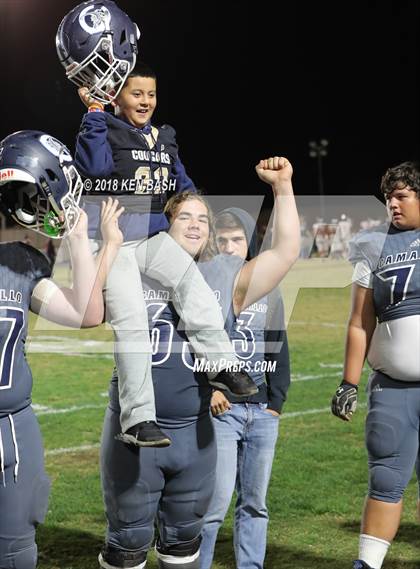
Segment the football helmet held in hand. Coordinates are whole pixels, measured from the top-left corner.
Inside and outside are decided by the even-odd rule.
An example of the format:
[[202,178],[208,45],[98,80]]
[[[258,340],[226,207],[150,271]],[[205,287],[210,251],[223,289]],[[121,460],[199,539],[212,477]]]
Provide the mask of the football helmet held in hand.
[[63,18],[56,35],[56,46],[59,59],[66,71],[67,78],[80,87],[87,87],[91,96],[95,99],[105,104],[111,102],[118,94],[136,62],[137,52],[137,41],[140,36],[140,32],[136,24],[111,0],[90,0],[80,4],[74,8]]

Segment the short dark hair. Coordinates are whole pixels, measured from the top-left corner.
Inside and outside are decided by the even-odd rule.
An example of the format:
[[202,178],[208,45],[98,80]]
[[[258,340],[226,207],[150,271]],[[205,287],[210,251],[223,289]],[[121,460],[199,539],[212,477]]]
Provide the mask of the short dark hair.
[[128,75],[125,83],[127,83],[128,79],[135,77],[153,78],[157,82],[157,77],[155,72],[150,66],[145,63],[138,61],[135,66],[132,70]]
[[417,198],[420,199],[420,166],[418,162],[406,161],[394,167],[387,169],[382,178],[380,188],[385,197],[397,189],[401,189],[408,185],[417,194]]

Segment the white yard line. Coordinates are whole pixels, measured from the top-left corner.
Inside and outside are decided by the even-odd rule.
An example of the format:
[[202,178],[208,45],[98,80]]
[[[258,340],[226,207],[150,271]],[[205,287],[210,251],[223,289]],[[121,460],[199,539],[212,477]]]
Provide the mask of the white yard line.
[[[291,418],[298,417],[306,415],[311,415],[320,413],[331,412],[331,408],[329,407],[323,407],[325,408],[311,409],[302,411],[292,412],[287,412],[282,414],[281,416],[281,420]],[[366,403],[359,403],[358,405],[358,409],[366,407]]]
[[27,353],[39,353],[43,354],[52,353],[59,355],[69,356],[92,357],[98,357],[113,358],[113,351],[114,345],[113,341],[89,340],[83,340],[76,337],[72,337],[53,335],[29,335],[27,338]]
[[332,378],[341,377],[342,375],[342,371],[331,374],[325,375],[326,374],[314,375],[302,375],[298,374],[294,375],[291,376],[291,380],[294,384],[294,382],[307,381],[323,379],[328,379]]
[[77,453],[91,450],[96,449],[100,447],[100,443],[94,443],[96,444],[84,445],[78,447],[74,447],[62,448],[46,450],[45,452],[45,456],[52,456],[71,453]]
[[[76,447],[68,447],[46,450],[45,453],[46,456],[52,456],[71,453],[77,453],[91,450],[96,449],[100,447],[99,442],[94,444],[87,445],[83,445]],[[322,408],[312,409],[307,410],[287,413],[281,414],[281,420],[293,418],[308,415],[312,415],[322,413],[331,412],[330,407],[326,407]],[[366,403],[360,403],[357,408],[362,408],[366,407]]]
[[305,321],[291,320],[288,324],[289,326],[294,325],[303,326],[314,325],[329,328],[346,328],[347,324],[346,323],[340,324],[341,323],[327,322],[319,322],[315,320],[311,321]]
[[106,404],[103,403],[99,404],[89,404],[77,406],[73,406],[66,408],[51,408],[34,405],[33,407],[35,412],[37,416],[45,415],[64,414],[72,412],[75,412],[88,409],[102,409],[106,407]]

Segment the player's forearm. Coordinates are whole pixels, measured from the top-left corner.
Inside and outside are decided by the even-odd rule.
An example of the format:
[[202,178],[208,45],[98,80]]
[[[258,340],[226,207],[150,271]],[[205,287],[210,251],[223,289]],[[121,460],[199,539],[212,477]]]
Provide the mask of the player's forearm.
[[357,385],[359,384],[365,360],[371,337],[371,332],[365,328],[355,325],[350,322],[347,333],[345,353],[345,358],[343,374],[343,378],[350,383]]
[[95,322],[99,315],[99,323],[103,321],[104,313],[103,290],[106,284],[107,277],[111,269],[113,263],[118,253],[120,246],[113,242],[104,242],[96,258],[95,268],[96,276],[93,288],[91,301],[89,302],[83,323],[84,328],[85,327],[98,325],[90,322]]
[[289,260],[291,266],[299,256],[300,248],[300,226],[298,214],[291,181],[282,181],[272,186],[274,197],[274,212],[271,250],[281,257],[283,261]]
[[95,284],[96,278],[96,265],[91,253],[87,237],[73,237],[69,241],[73,281],[72,287],[61,287],[47,279],[43,279],[34,289],[31,300],[31,308],[34,312],[51,321],[66,326],[77,328],[97,325],[103,320],[103,305],[102,294],[98,294]]
[[71,261],[73,280],[73,284],[71,288],[63,291],[68,301],[71,305],[80,322],[81,327],[95,326],[102,322],[104,310],[103,306],[102,289],[98,287],[102,284],[102,279],[99,278],[98,261],[93,258],[87,236],[71,238],[69,238],[69,242]]
[[53,320],[68,326],[77,327],[91,327],[99,325],[103,320],[104,314],[103,289],[105,285],[107,276],[120,247],[113,242],[105,243],[94,260],[87,241],[87,248],[84,243],[77,243],[73,242],[72,261],[73,283],[72,288],[62,288],[61,293],[64,297],[67,304],[67,313],[61,315],[59,319],[53,317]]
[[235,287],[233,302],[235,314],[239,314],[244,309],[270,292],[277,286],[299,256],[300,246],[300,228],[298,215],[291,182],[283,181],[272,186],[275,197],[272,247],[259,255],[244,266]]

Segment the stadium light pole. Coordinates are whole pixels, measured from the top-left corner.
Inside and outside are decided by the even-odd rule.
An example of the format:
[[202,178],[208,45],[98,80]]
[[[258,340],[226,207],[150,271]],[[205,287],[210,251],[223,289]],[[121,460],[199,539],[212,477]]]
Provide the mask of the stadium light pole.
[[323,170],[322,159],[327,156],[328,152],[327,150],[329,142],[327,139],[321,139],[318,141],[309,141],[309,156],[312,158],[317,158],[318,174],[318,190],[320,198],[321,215],[323,219],[325,215],[324,196],[324,187]]

